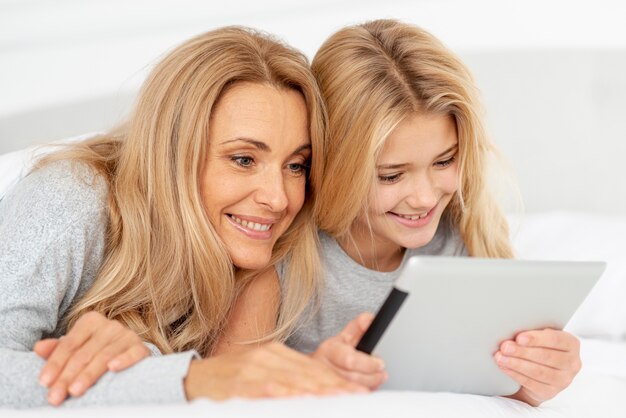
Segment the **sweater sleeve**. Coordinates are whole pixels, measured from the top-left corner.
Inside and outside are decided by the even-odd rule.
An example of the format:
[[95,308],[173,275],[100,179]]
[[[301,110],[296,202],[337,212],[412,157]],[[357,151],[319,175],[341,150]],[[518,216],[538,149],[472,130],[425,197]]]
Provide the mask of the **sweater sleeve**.
[[[105,207],[106,187],[95,177],[81,179],[69,164],[63,163],[36,171],[20,182],[12,192],[0,201],[0,324],[0,406],[21,408],[47,405],[47,389],[39,385],[38,378],[44,361],[32,351],[33,345],[42,338],[61,335],[63,331],[61,324],[70,307],[91,286],[103,258],[107,220]],[[67,400],[65,406],[174,402],[185,400],[183,381],[192,358],[198,355],[192,351],[170,355],[155,355],[151,356],[125,371],[107,373],[81,397]]]

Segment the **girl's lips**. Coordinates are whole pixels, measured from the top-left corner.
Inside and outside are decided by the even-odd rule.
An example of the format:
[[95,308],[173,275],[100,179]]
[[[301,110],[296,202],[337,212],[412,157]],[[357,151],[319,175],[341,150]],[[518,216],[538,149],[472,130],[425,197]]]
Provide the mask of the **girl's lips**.
[[437,205],[433,206],[424,217],[412,220],[399,215],[392,212],[387,212],[388,216],[389,216],[397,222],[404,226],[411,228],[417,228],[422,227],[428,224],[433,219],[434,215]]
[[[226,214],[226,218],[231,225],[240,232],[250,238],[260,240],[266,240],[272,238],[272,227],[276,221],[262,218],[252,217],[245,216],[243,217],[236,215]],[[235,220],[236,218],[242,221],[264,225],[269,225],[269,228],[266,230],[255,230],[243,225]]]

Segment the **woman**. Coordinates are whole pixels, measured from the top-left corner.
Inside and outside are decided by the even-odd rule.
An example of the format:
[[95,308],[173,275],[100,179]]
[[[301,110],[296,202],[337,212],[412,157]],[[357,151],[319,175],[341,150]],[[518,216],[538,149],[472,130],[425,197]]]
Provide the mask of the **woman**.
[[[326,282],[325,293],[312,321],[303,323],[289,341],[298,350],[309,352],[325,341],[313,354],[338,368],[344,375],[373,388],[386,379],[381,363],[353,349],[368,323],[368,316],[359,317],[340,333],[344,324],[361,312],[374,312],[383,302],[406,259],[414,254],[510,258],[513,254],[508,238],[507,224],[488,187],[486,169],[495,152],[484,131],[476,87],[469,72],[459,59],[430,34],[416,27],[393,20],[378,20],[339,30],[324,43],[315,56],[312,67],[321,87],[329,116],[329,138],[324,173],[314,211],[319,225]],[[499,367],[523,387],[514,397],[535,406],[554,396],[568,386],[580,368],[578,340],[569,333],[554,330],[530,330],[502,343],[494,357]]]
[[[315,229],[310,220],[311,196],[319,180],[324,133],[324,112],[314,79],[302,54],[257,31],[234,27],[215,30],[183,43],[158,64],[142,88],[136,107],[127,123],[113,133],[67,148],[51,156],[0,202],[0,282],[2,297],[0,343],[2,406],[59,405],[69,393],[79,396],[117,354],[123,354],[109,365],[114,370],[146,355],[138,338],[127,337],[131,331],[150,344],[154,356],[121,373],[109,373],[82,397],[69,400],[73,403],[170,402],[203,396],[219,399],[235,396],[280,396],[307,393],[329,393],[364,389],[337,376],[332,370],[275,342],[243,351],[238,349],[240,341],[278,339],[287,334],[317,286],[318,268]],[[39,377],[43,362],[31,349],[40,338],[61,336],[76,323],[77,333],[60,340],[46,340],[38,345],[38,353],[51,359]],[[281,294],[274,264],[288,260],[290,265]],[[96,332],[80,334],[81,326],[106,317],[109,325]],[[78,348],[78,355],[67,361],[67,356],[54,354]]]

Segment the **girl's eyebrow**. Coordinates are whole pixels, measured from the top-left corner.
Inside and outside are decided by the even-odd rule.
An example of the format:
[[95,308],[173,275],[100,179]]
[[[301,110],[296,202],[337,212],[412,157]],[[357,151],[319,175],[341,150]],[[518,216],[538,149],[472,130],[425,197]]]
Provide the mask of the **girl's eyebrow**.
[[440,154],[434,159],[436,159],[440,158],[444,156],[457,148],[458,148],[458,143],[456,143],[449,148]]
[[[398,164],[387,164],[377,165],[376,168],[379,169],[399,169],[404,168],[410,164],[408,163],[400,163]],[[434,158],[438,159],[444,156],[459,147],[456,143],[450,147],[443,152]]]
[[396,169],[403,168],[409,165],[407,164],[409,163],[402,163],[398,164],[387,164],[377,165],[376,168],[379,169]]

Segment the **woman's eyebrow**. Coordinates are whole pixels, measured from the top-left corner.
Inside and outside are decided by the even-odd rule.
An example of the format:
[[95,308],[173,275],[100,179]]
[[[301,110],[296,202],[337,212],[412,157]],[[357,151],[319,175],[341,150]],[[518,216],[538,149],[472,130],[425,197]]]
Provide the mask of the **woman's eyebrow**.
[[220,145],[222,145],[238,141],[240,141],[251,144],[261,151],[267,152],[271,152],[271,148],[265,143],[264,142],[248,138],[242,137],[241,138],[237,138],[225,141],[220,143]]
[[305,150],[310,150],[312,149],[311,144],[307,143],[300,146],[290,154],[293,155],[297,154]]
[[[243,137],[241,138],[237,138],[221,142],[220,145],[222,145],[234,142],[241,141],[250,144],[254,146],[261,151],[266,152],[271,152],[271,147],[264,142],[248,138]],[[294,155],[299,153],[304,150],[310,150],[312,146],[308,143],[300,146],[290,154]]]

